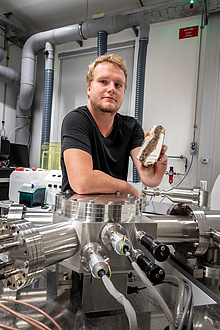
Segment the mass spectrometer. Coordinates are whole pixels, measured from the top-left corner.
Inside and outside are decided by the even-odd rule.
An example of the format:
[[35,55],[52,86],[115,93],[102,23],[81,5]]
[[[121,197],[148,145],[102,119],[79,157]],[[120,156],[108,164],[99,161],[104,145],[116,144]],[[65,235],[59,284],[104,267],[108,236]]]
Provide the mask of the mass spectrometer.
[[[142,282],[147,288],[165,313],[170,329],[192,323],[192,299],[188,297],[188,306],[183,301],[180,306],[177,298],[178,308],[171,312],[166,303],[155,288],[165,281],[177,281],[165,273],[163,265],[171,258],[175,258],[184,265],[195,278],[212,277],[219,278],[218,262],[220,239],[220,212],[216,211],[205,210],[193,204],[187,203],[176,204],[167,214],[154,214],[148,213],[142,199],[128,195],[113,194],[107,195],[73,195],[68,192],[61,192],[56,195],[55,209],[51,216],[51,223],[48,225],[48,214],[39,214],[41,224],[37,221],[38,215],[34,217],[29,215],[29,211],[22,205],[12,205],[6,215],[2,215],[0,253],[1,251],[0,277],[6,289],[18,290],[27,286],[36,281],[42,273],[45,267],[59,263],[80,276],[82,304],[85,312],[100,312],[114,310],[124,307],[128,317],[131,330],[137,327],[135,313],[126,297],[128,290],[135,291],[135,283]],[[184,280],[182,287],[190,296],[189,283]],[[106,295],[106,288],[112,298],[103,299]],[[42,224],[45,215],[45,225]]]

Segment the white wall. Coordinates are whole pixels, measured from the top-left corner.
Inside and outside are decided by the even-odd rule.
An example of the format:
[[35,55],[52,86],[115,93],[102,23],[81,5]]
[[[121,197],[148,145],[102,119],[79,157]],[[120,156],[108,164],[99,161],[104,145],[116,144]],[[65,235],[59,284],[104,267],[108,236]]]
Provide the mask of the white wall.
[[[202,96],[202,102],[201,106],[202,112],[199,138],[200,146],[198,156],[198,167],[197,176],[202,179],[208,181],[208,189],[211,190],[216,179],[220,173],[220,155],[219,150],[220,132],[219,128],[220,124],[220,92],[219,94],[220,86],[220,41],[219,37],[220,29],[220,17],[219,13],[215,13],[209,16],[209,28],[207,32],[207,48],[204,66],[204,86]],[[202,163],[203,158],[209,159],[208,163]]]
[[[168,146],[168,156],[178,156],[182,155],[188,158],[188,167],[191,161],[190,148],[193,137],[193,129],[195,112],[198,65],[199,45],[199,37],[179,40],[179,29],[185,27],[199,25],[201,17],[195,17],[187,19],[155,24],[151,26],[149,47],[148,50],[146,80],[146,87],[143,125],[145,130],[149,130],[153,124],[162,124],[166,129],[166,135],[165,142]],[[196,179],[197,155],[193,160],[193,164],[189,173],[181,185],[181,187],[193,187],[196,183]],[[184,160],[169,158],[168,168],[173,165],[175,172],[184,173]],[[165,175],[162,186],[164,190],[172,187],[168,182],[168,175]],[[174,185],[177,185],[184,176],[174,176]]]

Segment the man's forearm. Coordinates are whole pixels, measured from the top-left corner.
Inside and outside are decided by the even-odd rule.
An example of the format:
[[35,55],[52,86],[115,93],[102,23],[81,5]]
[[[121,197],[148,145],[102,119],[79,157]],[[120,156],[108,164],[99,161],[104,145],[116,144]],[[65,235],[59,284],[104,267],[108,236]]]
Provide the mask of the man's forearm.
[[104,194],[120,192],[122,194],[130,194],[134,196],[140,196],[140,192],[139,192],[130,184],[126,181],[114,178],[103,172],[98,170],[94,170],[91,172],[77,177],[69,177],[69,181],[72,188],[77,194]]

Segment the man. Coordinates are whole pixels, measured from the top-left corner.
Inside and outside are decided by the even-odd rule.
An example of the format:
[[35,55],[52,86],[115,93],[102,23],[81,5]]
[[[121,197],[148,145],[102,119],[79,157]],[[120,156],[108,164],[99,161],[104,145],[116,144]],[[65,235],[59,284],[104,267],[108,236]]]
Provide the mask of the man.
[[139,123],[132,117],[119,115],[118,111],[122,103],[127,83],[127,71],[124,59],[115,54],[105,54],[93,62],[90,66],[87,75],[87,91],[88,99],[87,106],[80,107],[68,113],[63,121],[61,133],[61,165],[63,176],[62,191],[69,189],[78,194],[97,194],[114,193],[119,192],[123,194],[130,194],[134,196],[140,196],[140,192],[127,182],[128,162],[130,155],[134,163],[140,176],[142,182],[148,186],[157,186],[161,181],[166,170],[167,165],[166,146],[163,147],[159,160],[152,168],[145,168],[136,158],[144,137],[144,133]]

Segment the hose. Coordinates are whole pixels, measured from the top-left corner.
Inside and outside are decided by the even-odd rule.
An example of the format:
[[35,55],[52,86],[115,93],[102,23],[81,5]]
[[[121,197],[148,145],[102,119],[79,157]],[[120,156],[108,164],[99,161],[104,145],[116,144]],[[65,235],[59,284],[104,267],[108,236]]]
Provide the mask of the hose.
[[108,33],[104,31],[100,31],[98,32],[97,49],[97,53],[98,57],[99,57],[105,54],[106,52],[107,54],[107,45]]
[[176,301],[174,311],[174,325],[176,329],[180,323],[183,313],[184,305],[185,289],[185,285],[183,280],[175,276],[169,275],[165,277],[165,281],[168,281],[176,283],[178,287],[176,298]]
[[133,261],[132,266],[141,280],[146,286],[149,292],[153,298],[157,301],[161,308],[164,312],[166,316],[169,323],[169,330],[174,330],[174,322],[172,314],[169,308],[166,303],[161,296],[152,285],[151,283],[139,267],[135,261],[134,263]]
[[41,144],[42,146],[44,142],[49,142],[50,140],[51,117],[52,107],[53,86],[54,78],[54,53],[53,46],[50,42],[46,42],[44,51],[45,57],[45,76],[44,97],[43,112],[42,125]]
[[[139,40],[139,44],[138,59],[137,68],[136,89],[135,112],[135,119],[137,119],[140,124],[141,125],[142,125],[143,117],[143,112],[144,92],[145,78],[146,60],[147,52],[148,38],[144,38]],[[133,166],[133,182],[138,183],[136,182],[140,182],[140,178],[136,168],[134,164]]]
[[44,142],[48,142],[50,141],[50,137],[51,117],[52,102],[53,84],[54,74],[53,70],[49,69],[45,71],[45,82],[44,101],[43,112],[42,129],[41,144],[42,146]]
[[124,307],[126,315],[127,315],[129,323],[129,326],[130,330],[138,330],[138,326],[137,321],[136,314],[130,302],[125,298],[123,294],[118,291],[114,286],[109,278],[105,275],[101,276],[103,283],[110,294]]
[[193,161],[193,156],[192,154],[191,161],[190,165],[186,173],[182,179],[176,186],[177,187],[184,181],[188,174],[191,168]]

